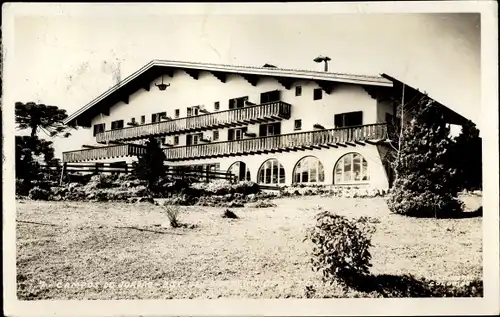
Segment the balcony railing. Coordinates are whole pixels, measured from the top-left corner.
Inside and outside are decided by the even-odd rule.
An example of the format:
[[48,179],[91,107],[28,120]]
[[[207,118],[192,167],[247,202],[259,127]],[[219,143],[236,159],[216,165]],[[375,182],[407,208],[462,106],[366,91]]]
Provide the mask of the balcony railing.
[[[173,161],[241,155],[294,151],[299,150],[354,146],[358,144],[373,143],[387,138],[387,123],[381,123],[361,126],[286,134],[274,136],[219,142],[189,146],[183,146],[164,149],[167,160]],[[64,152],[63,157],[63,162],[78,162],[129,156],[135,156],[145,153],[145,147],[132,144],[123,144],[104,147]]]
[[201,131],[206,129],[226,127],[275,120],[290,119],[291,105],[281,101],[277,101],[259,105],[228,110],[189,117],[181,118],[120,129],[105,131],[96,135],[96,141],[99,143],[104,143],[108,141],[118,141],[139,139],[150,136],[158,136],[181,133]]
[[132,156],[136,156],[144,153],[145,149],[143,146],[130,144],[123,144],[119,145],[115,145],[109,146],[90,149],[85,149],[66,152],[63,152],[63,162],[78,162],[121,157]]
[[372,143],[376,141],[387,139],[387,124],[383,123],[344,128],[322,130],[288,134],[273,136],[214,143],[189,146],[176,147],[164,149],[167,160],[186,160],[196,158],[205,158],[231,156],[245,154],[257,154],[273,152],[278,152],[309,149],[319,149],[323,148],[355,146],[357,144]]

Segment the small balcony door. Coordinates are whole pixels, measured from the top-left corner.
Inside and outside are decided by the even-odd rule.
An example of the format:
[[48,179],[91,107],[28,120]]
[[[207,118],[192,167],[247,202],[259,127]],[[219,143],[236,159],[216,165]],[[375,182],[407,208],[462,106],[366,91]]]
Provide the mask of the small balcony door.
[[188,146],[193,145],[197,145],[201,139],[203,135],[202,133],[199,133],[195,134],[190,134],[186,135],[186,145]]
[[261,92],[260,101],[261,104],[273,102],[280,101],[281,97],[281,91],[279,90],[272,90],[274,91],[270,91],[262,93]]
[[269,136],[280,135],[281,133],[281,122],[275,122],[277,123],[264,124],[260,125],[259,131],[259,135],[260,137]]
[[229,100],[229,109],[241,108],[245,107],[245,104],[248,99],[248,96],[244,96],[246,97],[234,98]]
[[354,126],[359,126],[363,124],[363,115],[362,111],[355,111],[357,112],[353,112],[337,114],[334,117],[335,128],[340,128]]
[[247,130],[247,128],[245,127],[244,128],[230,129],[228,131],[228,141],[239,140],[243,139],[244,135]]

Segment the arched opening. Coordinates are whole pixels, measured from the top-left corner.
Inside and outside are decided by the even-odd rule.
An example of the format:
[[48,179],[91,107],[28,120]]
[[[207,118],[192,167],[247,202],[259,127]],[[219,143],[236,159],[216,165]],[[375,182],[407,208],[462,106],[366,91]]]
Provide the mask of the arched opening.
[[324,182],[324,169],[323,165],[319,159],[314,156],[306,156],[299,160],[294,169],[293,176],[293,183],[319,183]]
[[367,183],[369,180],[369,176],[368,165],[367,161],[363,156],[358,153],[348,153],[341,157],[337,162],[334,168],[334,184],[350,184]]
[[228,172],[236,176],[238,181],[250,181],[251,179],[250,171],[249,169],[244,162],[240,161],[238,161],[234,163],[228,168]]
[[258,183],[265,184],[285,184],[285,170],[282,164],[278,160],[273,158],[268,160],[263,163],[259,169],[258,176]]

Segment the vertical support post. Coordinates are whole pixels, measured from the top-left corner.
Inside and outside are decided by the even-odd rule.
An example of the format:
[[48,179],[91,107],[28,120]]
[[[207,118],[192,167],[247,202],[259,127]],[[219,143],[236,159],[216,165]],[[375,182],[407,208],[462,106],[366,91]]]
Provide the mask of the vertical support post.
[[66,173],[67,166],[67,162],[64,162],[61,170],[60,182],[60,186],[62,186],[64,174]]

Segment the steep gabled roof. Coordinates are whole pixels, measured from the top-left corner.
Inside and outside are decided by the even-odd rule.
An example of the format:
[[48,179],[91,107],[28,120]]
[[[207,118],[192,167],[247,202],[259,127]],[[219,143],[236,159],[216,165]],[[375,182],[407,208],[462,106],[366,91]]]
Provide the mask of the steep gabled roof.
[[[409,85],[404,82],[384,73],[381,76],[393,82],[394,86],[393,93],[401,98],[403,84],[405,88],[405,94],[408,98],[412,98],[416,95],[419,96],[425,94],[425,92],[421,92],[420,90]],[[442,108],[447,120],[451,124],[462,125],[469,120],[458,113],[449,107],[444,105],[437,100],[430,96],[427,96],[438,103]]]
[[380,76],[373,76],[339,73],[269,67],[238,66],[218,64],[191,62],[157,60],[153,60],[84,106],[68,117],[65,121],[66,124],[75,123],[77,119],[81,118],[89,125],[89,118],[101,112],[110,106],[120,101],[124,101],[128,103],[128,96],[138,90],[142,88],[149,90],[149,86],[152,81],[162,75],[167,74],[172,75],[173,71],[177,70],[181,70],[185,71],[193,77],[197,78],[199,71],[209,71],[220,80],[224,82],[227,74],[240,74],[246,79],[254,85],[259,76],[273,77],[279,80],[284,85],[288,85],[290,80],[311,80],[316,81],[321,85],[327,85],[333,82],[358,84],[366,86],[392,87],[392,82]]

